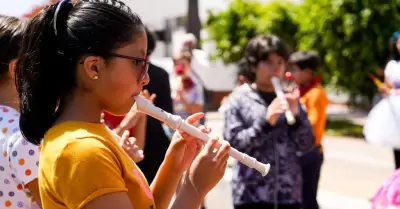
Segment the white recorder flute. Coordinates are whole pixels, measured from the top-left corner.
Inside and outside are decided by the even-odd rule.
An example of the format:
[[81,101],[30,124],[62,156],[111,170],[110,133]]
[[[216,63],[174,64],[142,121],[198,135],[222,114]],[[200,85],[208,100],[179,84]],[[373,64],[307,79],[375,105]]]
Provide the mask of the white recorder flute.
[[296,121],[295,118],[290,110],[289,105],[285,97],[284,93],[280,84],[280,79],[274,76],[274,77],[271,78],[271,81],[278,99],[280,99],[285,107],[285,116],[289,125],[293,125]]
[[[163,122],[175,130],[179,130],[199,139],[206,141],[210,140],[212,138],[207,134],[202,132],[194,126],[185,122],[180,116],[170,114],[155,106],[146,99],[141,96],[136,96],[135,98],[138,111],[142,112],[159,120]],[[270,169],[270,164],[264,164],[256,160],[256,159],[238,151],[232,147],[230,150],[230,156],[236,159],[247,166],[255,169],[260,172],[262,176],[266,176]]]

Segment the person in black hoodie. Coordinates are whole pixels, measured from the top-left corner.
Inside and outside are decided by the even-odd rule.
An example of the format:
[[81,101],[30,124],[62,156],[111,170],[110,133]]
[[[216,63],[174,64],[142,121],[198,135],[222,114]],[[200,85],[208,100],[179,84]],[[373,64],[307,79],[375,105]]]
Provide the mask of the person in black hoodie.
[[[148,116],[146,128],[144,155],[144,160],[138,163],[138,165],[148,180],[149,184],[152,182],[164,158],[169,145],[170,141],[164,130],[162,123],[158,120]],[[167,71],[160,67],[155,65],[150,62],[149,70],[148,72],[150,79],[149,85],[144,86],[144,89],[148,90],[150,94],[155,94],[156,96],[154,101],[154,105],[170,113],[173,113],[173,109],[169,79],[169,75]],[[148,41],[147,56],[151,56],[151,55],[155,48],[157,39],[155,34],[146,27],[147,41]]]

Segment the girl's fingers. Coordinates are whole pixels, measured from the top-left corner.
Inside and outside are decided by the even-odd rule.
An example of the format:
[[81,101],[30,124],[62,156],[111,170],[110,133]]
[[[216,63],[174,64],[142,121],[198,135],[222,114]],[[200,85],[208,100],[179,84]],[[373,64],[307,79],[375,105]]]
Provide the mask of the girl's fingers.
[[218,141],[218,137],[214,137],[212,138],[208,141],[207,142],[204,148],[206,152],[210,155],[213,155],[214,151],[214,147],[215,148]]
[[120,141],[121,139],[120,143],[121,145],[125,145],[127,141],[129,138],[129,134],[130,134],[128,130],[125,130],[122,135]]
[[227,157],[229,157],[229,154],[230,146],[228,142],[224,140],[219,140],[220,147],[219,148],[215,157],[215,159],[219,162],[221,162],[221,160]]

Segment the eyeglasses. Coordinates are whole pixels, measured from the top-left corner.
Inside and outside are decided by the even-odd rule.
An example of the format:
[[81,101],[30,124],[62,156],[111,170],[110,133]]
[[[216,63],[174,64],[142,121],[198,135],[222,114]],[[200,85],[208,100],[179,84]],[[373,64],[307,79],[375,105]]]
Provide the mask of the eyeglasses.
[[148,73],[149,65],[148,57],[147,56],[144,58],[133,57],[119,54],[115,53],[109,53],[108,55],[115,57],[117,57],[131,60],[135,66],[140,66],[141,68],[139,79],[141,80],[145,78],[146,74]]

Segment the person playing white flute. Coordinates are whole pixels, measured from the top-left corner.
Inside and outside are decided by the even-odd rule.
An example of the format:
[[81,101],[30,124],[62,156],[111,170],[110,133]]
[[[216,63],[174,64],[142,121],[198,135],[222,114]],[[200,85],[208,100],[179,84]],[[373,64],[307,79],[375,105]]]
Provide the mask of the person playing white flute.
[[[231,145],[240,151],[254,157],[263,163],[271,163],[271,169],[268,175],[264,177],[258,174],[255,170],[241,164],[236,164],[233,170],[233,203],[235,209],[256,209],[260,208],[265,209],[273,208],[284,209],[300,209],[302,183],[301,170],[298,160],[297,152],[306,152],[312,149],[313,143],[312,129],[305,113],[295,95],[285,94],[289,107],[285,106],[281,100],[277,98],[271,81],[272,77],[283,78],[289,54],[286,44],[279,37],[272,35],[267,36],[258,36],[251,39],[246,46],[243,59],[247,62],[255,76],[255,81],[251,84],[245,84],[236,89],[229,98],[224,112],[225,120],[223,136]],[[295,117],[294,125],[288,125],[285,113],[288,107]]]

